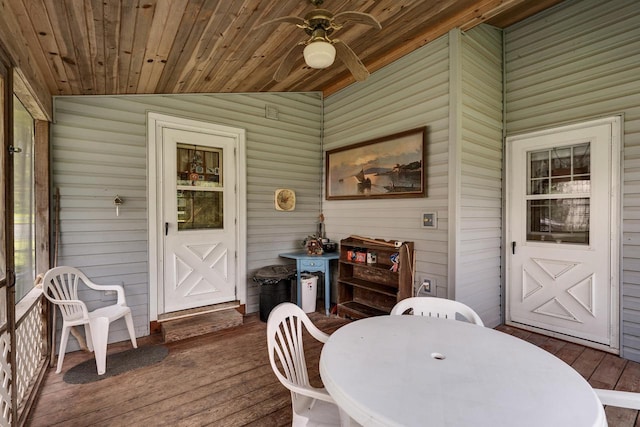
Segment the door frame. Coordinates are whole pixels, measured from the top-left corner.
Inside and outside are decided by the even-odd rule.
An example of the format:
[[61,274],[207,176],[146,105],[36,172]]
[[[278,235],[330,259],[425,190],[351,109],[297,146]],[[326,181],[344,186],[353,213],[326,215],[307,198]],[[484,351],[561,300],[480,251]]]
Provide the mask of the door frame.
[[[555,126],[541,130],[522,133],[508,136],[505,141],[505,195],[505,232],[504,236],[505,272],[505,324],[512,326],[587,346],[616,354],[620,353],[621,309],[622,305],[620,287],[620,283],[622,263],[620,259],[622,240],[621,217],[622,195],[622,155],[623,117],[619,115]],[[610,216],[611,220],[609,230],[611,244],[610,249],[611,298],[610,317],[610,345],[601,344],[553,331],[511,321],[509,301],[511,267],[508,243],[513,233],[511,229],[511,218],[513,214],[510,203],[513,186],[509,179],[511,167],[511,143],[520,139],[550,135],[554,133],[595,126],[610,123],[611,129],[610,197],[614,199],[610,205]]]
[[246,133],[244,129],[198,120],[152,112],[147,112],[147,158],[148,242],[149,264],[149,311],[150,321],[157,321],[163,306],[163,297],[160,286],[164,281],[164,270],[162,228],[162,209],[157,209],[158,205],[162,206],[162,179],[156,180],[158,172],[162,170],[162,129],[167,128],[219,135],[235,139],[237,148],[236,155],[236,193],[235,198],[237,218],[236,253],[236,295],[241,304],[246,304],[247,291],[246,278]]

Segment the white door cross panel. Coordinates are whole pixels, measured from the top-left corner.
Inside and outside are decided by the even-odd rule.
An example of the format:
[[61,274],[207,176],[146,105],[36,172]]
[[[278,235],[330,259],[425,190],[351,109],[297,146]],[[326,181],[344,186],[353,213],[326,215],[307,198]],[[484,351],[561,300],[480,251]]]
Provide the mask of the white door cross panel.
[[[223,291],[215,283],[226,283],[228,278],[227,263],[227,258],[228,252],[223,248],[220,253],[212,254],[217,245],[186,245],[178,249],[173,253],[175,274],[173,282],[174,286],[174,291],[179,298],[199,297],[207,293]],[[211,277],[220,279],[211,281]],[[195,264],[196,268],[191,267]]]

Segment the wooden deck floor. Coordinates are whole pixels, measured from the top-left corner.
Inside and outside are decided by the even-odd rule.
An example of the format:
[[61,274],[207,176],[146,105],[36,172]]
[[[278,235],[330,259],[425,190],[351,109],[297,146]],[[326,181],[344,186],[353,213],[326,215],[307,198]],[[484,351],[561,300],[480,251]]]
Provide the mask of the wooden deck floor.
[[[266,325],[258,320],[257,315],[246,316],[243,326],[221,332],[168,344],[169,354],[161,363],[88,384],[67,384],[62,380],[64,371],[93,356],[89,353],[79,352],[67,354],[62,374],[55,374],[53,367],[48,373],[38,401],[28,421],[29,426],[165,426],[281,426],[290,425],[291,410],[289,392],[275,379],[268,361],[266,346]],[[497,328],[531,342],[554,354],[572,366],[595,387],[640,391],[640,364],[627,361],[606,353],[559,340],[508,327]],[[640,426],[637,411],[609,407],[605,409],[610,427]],[[345,320],[314,313],[310,317],[319,328],[330,333],[347,322]],[[317,372],[317,363],[321,347],[318,343],[306,347],[309,358],[310,372]],[[109,354],[130,348],[130,343],[119,343],[109,346]],[[154,336],[139,340],[140,345],[158,344],[161,338]],[[317,385],[321,382],[317,375],[311,381]]]

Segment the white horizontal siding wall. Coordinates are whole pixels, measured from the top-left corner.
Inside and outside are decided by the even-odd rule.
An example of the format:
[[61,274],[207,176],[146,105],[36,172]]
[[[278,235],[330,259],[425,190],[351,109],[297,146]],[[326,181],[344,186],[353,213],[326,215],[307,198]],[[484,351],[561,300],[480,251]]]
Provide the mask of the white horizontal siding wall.
[[505,30],[506,74],[506,125],[508,135],[530,130],[616,114],[624,114],[622,241],[621,326],[622,356],[640,362],[640,3],[636,0],[569,0]]
[[[289,94],[220,94],[212,95],[55,97],[55,121],[52,127],[53,186],[61,192],[59,265],[78,266],[91,278],[100,283],[124,285],[128,302],[132,307],[137,335],[147,335],[149,331],[149,303],[146,182],[147,164],[146,113],[150,111],[207,121],[247,129],[247,278],[252,278],[256,270],[266,265],[284,263],[278,254],[299,248],[300,241],[315,230],[321,201],[322,155],[320,141],[322,117],[322,99],[319,93],[293,93]],[[298,196],[294,212],[279,212],[274,209],[274,190],[278,188],[293,188]],[[258,311],[258,287],[248,279],[247,312]],[[127,336],[124,325],[115,324],[110,341],[126,340]],[[278,120],[265,119],[265,109],[267,105],[278,109]],[[115,213],[113,199],[117,193],[125,200],[118,217]],[[91,305],[104,303],[97,300]]]
[[458,68],[455,87],[458,93],[451,97],[457,101],[451,112],[458,118],[456,150],[450,163],[456,165],[451,171],[455,185],[451,205],[455,212],[455,233],[449,237],[455,243],[455,250],[451,251],[450,265],[455,271],[451,278],[454,283],[455,299],[471,306],[482,318],[486,326],[493,327],[502,323],[501,304],[502,188],[502,92],[502,30],[483,25],[464,33],[454,30],[451,34],[458,43],[452,43],[452,63]]
[[[447,253],[448,209],[449,91],[449,63],[448,36],[444,36],[374,73],[366,82],[357,83],[325,99],[324,133],[323,146],[325,151],[419,127],[427,127],[427,159],[426,164],[427,186],[427,198],[323,201],[323,207],[327,236],[333,240],[339,240],[353,234],[390,240],[414,241],[416,254],[416,281],[423,277],[432,279],[436,286],[435,295],[446,297],[448,276]],[[425,229],[421,227],[422,212],[436,212],[438,216],[438,229]]]

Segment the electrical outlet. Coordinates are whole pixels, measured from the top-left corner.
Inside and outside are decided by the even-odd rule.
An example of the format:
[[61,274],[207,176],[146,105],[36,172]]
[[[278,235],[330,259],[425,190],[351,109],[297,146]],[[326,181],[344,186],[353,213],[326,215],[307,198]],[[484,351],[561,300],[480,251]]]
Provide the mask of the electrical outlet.
[[435,286],[435,279],[423,277],[421,277],[416,285],[416,296],[428,296],[432,291],[432,286]]
[[425,292],[431,293],[431,280],[429,279],[423,279],[423,281],[421,287]]

